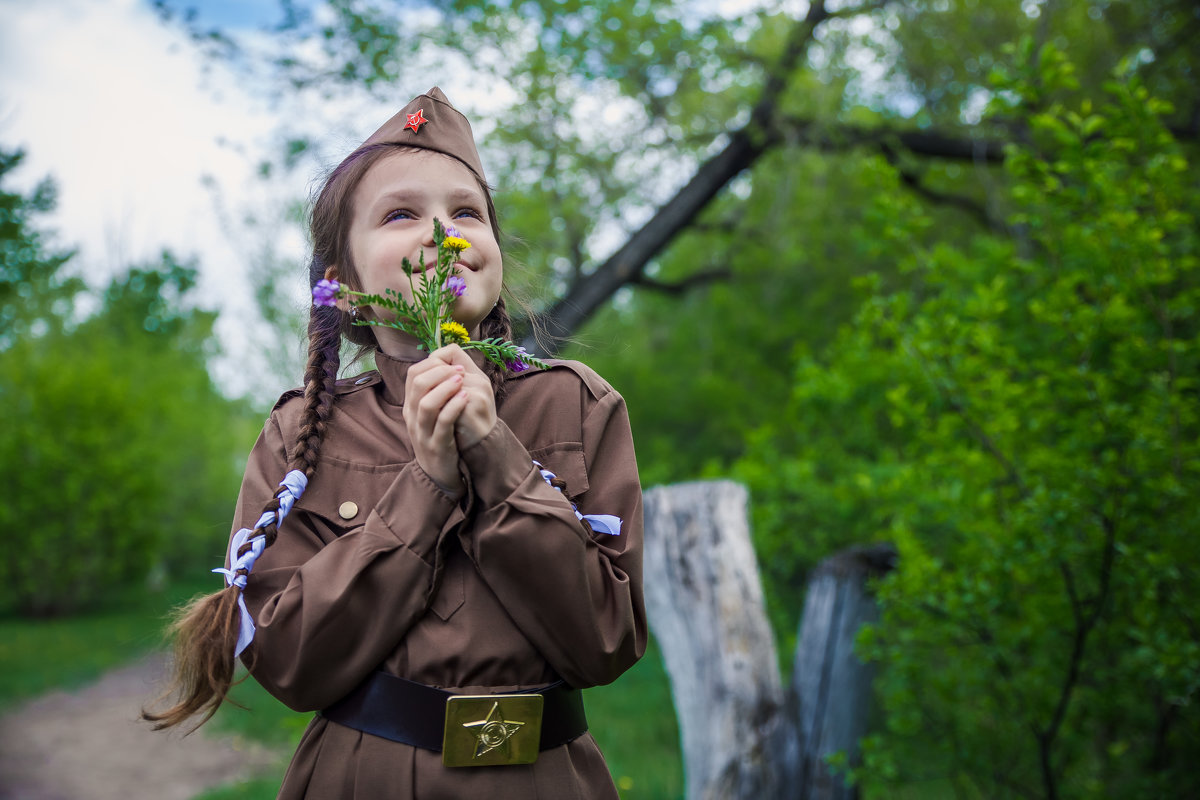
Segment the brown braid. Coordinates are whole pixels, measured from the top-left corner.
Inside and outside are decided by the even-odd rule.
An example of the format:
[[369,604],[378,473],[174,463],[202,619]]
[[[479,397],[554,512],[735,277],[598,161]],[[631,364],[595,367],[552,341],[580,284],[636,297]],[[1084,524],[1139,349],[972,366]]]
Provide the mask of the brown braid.
[[313,306],[309,326],[309,356],[304,378],[305,389],[303,410],[296,452],[288,469],[301,469],[310,480],[318,463],[321,445],[332,410],[336,377],[340,365],[341,313],[334,307]]
[[[241,588],[231,585],[216,593],[196,599],[182,610],[172,625],[175,641],[175,672],[173,684],[163,699],[177,694],[180,700],[163,711],[142,710],[142,718],[153,723],[156,730],[178,725],[194,715],[203,714],[193,731],[213,716],[233,684],[235,661],[229,656],[235,649],[240,625],[238,599]],[[309,332],[310,345],[305,377],[305,395],[297,446],[286,471],[301,470],[310,480],[315,471],[333,402],[335,381],[340,362],[339,352],[341,319],[338,309],[314,306],[310,317]],[[268,548],[275,542],[278,533],[275,521],[252,531],[251,538],[262,535]],[[263,508],[263,514],[276,512],[280,506],[280,496],[285,490],[281,487]],[[247,542],[237,554],[242,556],[250,547]]]
[[[504,298],[501,296],[494,307],[480,325],[480,337],[484,339],[495,337],[510,341],[513,337],[512,324],[507,312]],[[499,405],[507,394],[507,380],[508,374],[506,369],[485,359],[483,370],[492,385],[496,403]]]

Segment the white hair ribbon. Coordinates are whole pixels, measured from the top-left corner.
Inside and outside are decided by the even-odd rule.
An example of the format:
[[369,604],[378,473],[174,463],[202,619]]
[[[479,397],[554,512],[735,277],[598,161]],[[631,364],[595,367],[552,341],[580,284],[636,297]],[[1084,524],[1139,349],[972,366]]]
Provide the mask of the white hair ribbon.
[[[235,585],[244,590],[246,586],[248,574],[266,546],[265,536],[261,534],[250,539],[252,533],[273,521],[278,528],[306,488],[307,478],[302,470],[289,471],[279,485],[286,490],[279,494],[279,510],[263,512],[253,529],[243,528],[236,532],[231,539],[229,553],[230,568],[218,568],[211,571],[224,574],[227,586]],[[238,601],[240,616],[239,633],[234,655],[235,659],[253,639],[255,631],[253,620],[245,604],[243,595],[239,592]],[[251,547],[243,554],[238,553],[248,540]],[[239,574],[239,570],[244,570],[245,574]]]
[[[587,522],[594,532],[615,536],[620,535],[622,522],[619,517],[605,514],[593,515],[582,515],[572,503],[576,517],[581,520]],[[544,468],[542,464],[534,460],[533,464],[538,468],[544,480],[550,485],[561,493],[563,489],[553,486],[552,480],[556,478],[555,474]]]

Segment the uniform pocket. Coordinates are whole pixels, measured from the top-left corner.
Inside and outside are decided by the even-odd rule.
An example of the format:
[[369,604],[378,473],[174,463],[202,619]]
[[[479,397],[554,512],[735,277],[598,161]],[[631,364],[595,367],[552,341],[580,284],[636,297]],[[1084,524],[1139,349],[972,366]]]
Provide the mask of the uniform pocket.
[[396,479],[405,464],[373,465],[361,465],[330,458],[322,458],[313,478],[303,495],[296,503],[296,507],[325,520],[339,536],[364,524],[372,511]]
[[576,498],[587,492],[589,485],[582,444],[575,442],[562,442],[530,451],[531,457],[567,483],[566,492],[569,497]]

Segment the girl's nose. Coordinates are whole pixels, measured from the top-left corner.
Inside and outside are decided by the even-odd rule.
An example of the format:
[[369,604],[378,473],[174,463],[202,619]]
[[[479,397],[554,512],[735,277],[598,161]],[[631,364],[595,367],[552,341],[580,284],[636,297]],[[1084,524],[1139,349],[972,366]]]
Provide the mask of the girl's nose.
[[422,239],[422,246],[429,248],[436,248],[436,244],[434,240],[434,234],[433,227],[431,224],[426,231]]

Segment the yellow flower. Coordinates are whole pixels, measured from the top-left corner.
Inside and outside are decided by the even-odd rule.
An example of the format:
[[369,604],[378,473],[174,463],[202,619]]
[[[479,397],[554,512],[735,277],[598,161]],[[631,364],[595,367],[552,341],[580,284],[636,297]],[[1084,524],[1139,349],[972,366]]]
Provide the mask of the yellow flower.
[[443,240],[443,244],[447,249],[461,252],[471,247],[471,245],[467,240],[453,236],[446,236]]
[[469,334],[466,328],[458,322],[445,322],[440,326],[443,338],[446,343],[456,343],[463,344],[469,341]]

